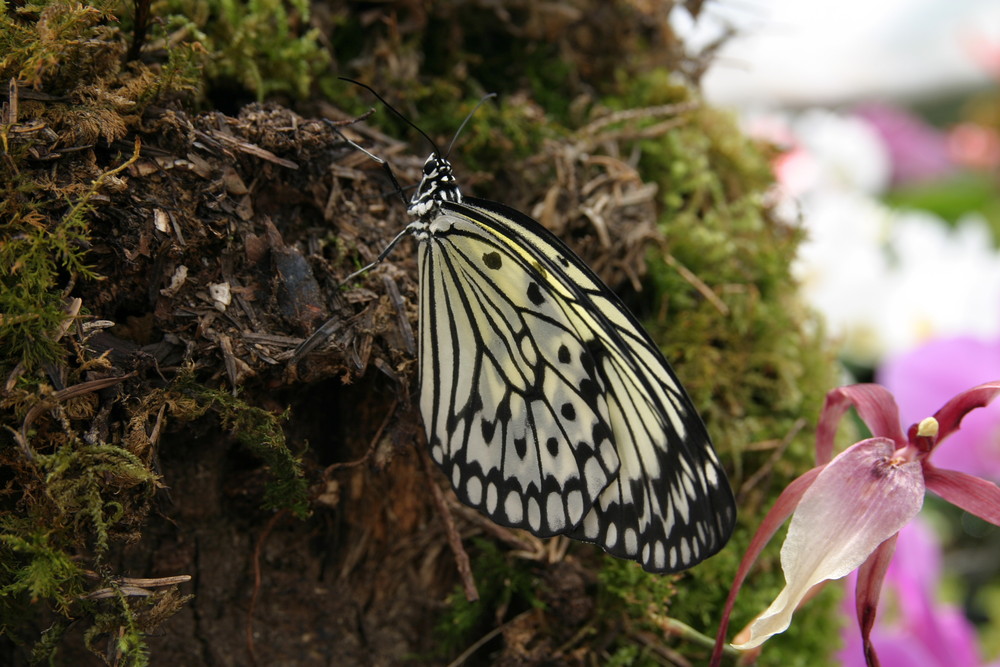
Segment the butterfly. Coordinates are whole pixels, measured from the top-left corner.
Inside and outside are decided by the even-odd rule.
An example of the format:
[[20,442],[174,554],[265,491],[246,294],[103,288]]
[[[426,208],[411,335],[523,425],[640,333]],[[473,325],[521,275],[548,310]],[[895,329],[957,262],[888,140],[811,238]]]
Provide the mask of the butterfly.
[[[502,525],[524,529],[542,538],[560,535],[597,544],[613,556],[634,560],[653,573],[684,570],[720,551],[733,531],[736,513],[733,494],[704,425],[679,381],[653,340],[621,301],[572,250],[534,219],[503,204],[463,195],[447,158],[421,130],[396,111],[434,146],[406,211],[414,220],[382,251],[374,266],[404,237],[413,236],[418,244],[419,290],[419,405],[432,458],[448,477],[459,499]],[[386,162],[347,139],[386,168],[399,194],[403,194]]]

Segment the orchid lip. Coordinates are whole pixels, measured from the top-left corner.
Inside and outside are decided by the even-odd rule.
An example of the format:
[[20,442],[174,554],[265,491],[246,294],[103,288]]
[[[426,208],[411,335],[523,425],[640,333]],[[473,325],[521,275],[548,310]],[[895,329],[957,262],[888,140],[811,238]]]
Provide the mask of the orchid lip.
[[781,552],[781,564],[787,584],[771,605],[750,626],[748,639],[734,647],[743,650],[755,648],[771,636],[787,629],[794,611],[810,589],[822,581],[841,578],[861,566],[882,543],[891,538],[916,515],[922,505],[925,491],[920,464],[916,462],[918,451],[912,444],[895,451],[895,442],[889,438],[875,437],[855,444],[840,454],[822,470],[798,501]]

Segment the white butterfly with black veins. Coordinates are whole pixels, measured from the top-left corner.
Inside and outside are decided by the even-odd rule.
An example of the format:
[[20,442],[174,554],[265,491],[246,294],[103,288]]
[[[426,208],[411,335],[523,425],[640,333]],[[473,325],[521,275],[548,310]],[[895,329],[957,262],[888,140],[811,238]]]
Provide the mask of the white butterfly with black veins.
[[413,235],[419,243],[419,328],[420,406],[432,457],[450,480],[459,498],[501,525],[525,529],[540,537],[561,535],[598,544],[614,556],[638,561],[649,572],[671,572],[688,568],[720,550],[732,532],[736,515],[733,495],[701,419],[658,347],[617,297],[567,246],[533,219],[502,204],[463,196],[447,159],[435,148],[424,164],[423,177],[407,208],[414,221],[381,253],[379,262],[403,236]]

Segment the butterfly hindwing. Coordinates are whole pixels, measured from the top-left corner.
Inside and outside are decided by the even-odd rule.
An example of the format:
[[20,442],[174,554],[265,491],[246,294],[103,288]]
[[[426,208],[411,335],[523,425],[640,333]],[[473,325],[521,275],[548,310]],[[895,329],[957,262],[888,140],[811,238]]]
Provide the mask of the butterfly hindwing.
[[[600,496],[580,526],[568,535],[575,538],[598,543],[613,555],[637,560],[650,571],[675,571],[689,567],[715,553],[724,545],[736,519],[733,501],[723,472],[703,428],[684,395],[670,395],[671,388],[636,382],[635,367],[609,355],[603,369],[609,380],[609,409],[621,464],[618,475]],[[645,395],[667,400],[642,402],[631,399]]]
[[716,552],[726,541],[736,517],[731,492],[702,423],[659,350],[619,300],[561,241],[528,217],[500,204],[467,198],[462,203],[444,202],[421,244],[421,406],[433,457],[442,466],[463,501],[481,510],[501,524],[525,528],[542,537],[561,533],[598,544],[614,555],[639,561],[649,571],[680,571]]

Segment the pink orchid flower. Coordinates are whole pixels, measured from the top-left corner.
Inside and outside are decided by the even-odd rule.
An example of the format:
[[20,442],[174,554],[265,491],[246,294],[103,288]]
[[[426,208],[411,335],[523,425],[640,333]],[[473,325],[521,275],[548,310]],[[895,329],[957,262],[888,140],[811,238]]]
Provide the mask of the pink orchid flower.
[[[1000,527],[1000,486],[963,472],[936,468],[929,460],[938,444],[958,429],[965,414],[990,403],[1000,392],[1000,381],[979,385],[952,398],[933,415],[910,427],[905,436],[900,425],[897,405],[890,391],[876,384],[860,384],[836,389],[828,393],[816,433],[817,466],[796,479],[783,491],[753,538],[741,562],[724,609],[711,665],[720,665],[722,647],[735,598],[749,570],[767,542],[791,514],[792,520],[780,554],[786,585],[770,607],[749,626],[749,637],[733,647],[742,650],[753,649],[789,626],[793,612],[815,585],[857,571],[856,606],[865,660],[869,667],[880,665],[870,637],[886,572],[893,555],[898,532],[919,513],[926,490],[931,490],[949,502]],[[852,405],[874,436],[858,442],[833,459],[834,437],[839,420]]]
[[[883,609],[889,605],[895,612],[877,618],[870,636],[878,647],[880,661],[884,667],[1000,667],[1000,661],[985,662],[981,655],[975,627],[959,607],[942,601],[938,594],[941,582],[942,558],[941,547],[934,532],[919,515],[899,532],[895,554],[888,568],[882,590]],[[852,627],[845,626],[842,634],[843,646],[836,656],[841,667],[865,667],[865,658],[860,636]],[[857,619],[855,605],[844,599],[845,616],[853,621]],[[849,587],[855,582],[856,576],[852,573],[844,583]],[[950,447],[958,440],[953,438]]]

